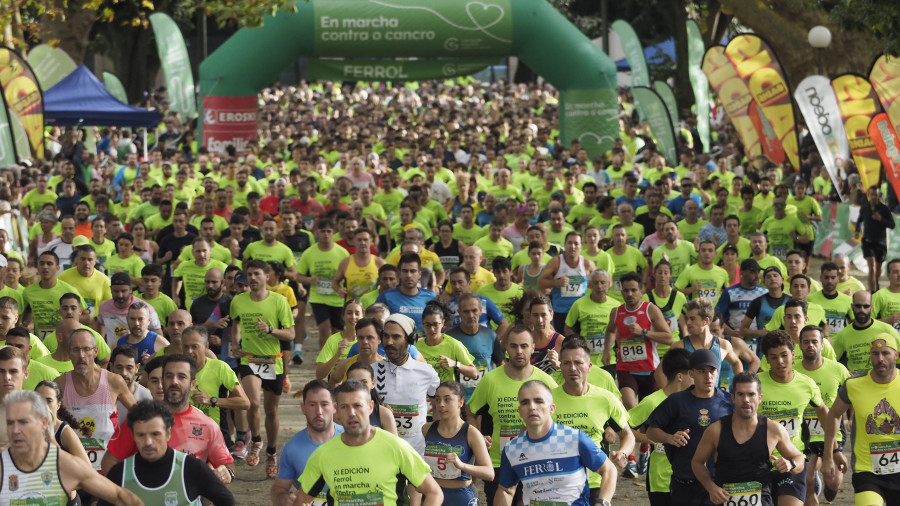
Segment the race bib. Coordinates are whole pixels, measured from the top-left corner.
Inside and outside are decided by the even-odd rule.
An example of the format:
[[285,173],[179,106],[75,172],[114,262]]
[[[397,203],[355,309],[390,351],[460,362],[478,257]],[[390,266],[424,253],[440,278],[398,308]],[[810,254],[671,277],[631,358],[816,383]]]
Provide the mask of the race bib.
[[614,291],[617,293],[621,293],[622,289],[622,284],[620,280],[619,279],[615,279],[613,283],[614,287]]
[[665,455],[666,453],[665,448],[663,443],[655,443],[654,446],[654,452],[656,453]]
[[501,452],[509,442],[513,438],[520,434],[523,428],[522,424],[501,424],[500,431],[500,446]]
[[829,332],[832,336],[838,333],[844,328],[845,324],[845,318],[838,318],[826,317],[826,321],[829,328]]
[[588,337],[587,342],[591,355],[600,355],[603,353],[604,343],[604,336],[600,336],[596,337]]
[[894,474],[900,472],[900,441],[886,441],[888,442],[870,443],[870,454],[873,473],[879,475],[883,475]]
[[772,255],[780,260],[785,261],[787,258],[787,254],[790,248],[786,246],[772,246]]
[[332,286],[332,282],[329,280],[318,280],[316,284],[316,288],[319,294],[324,295],[329,295],[334,293]]
[[382,506],[384,502],[382,494],[379,492],[372,492],[368,493],[355,494],[349,493],[340,493],[334,494],[336,499],[336,504],[343,506]]
[[79,437],[79,438],[90,461],[95,470],[101,470],[101,462],[102,458],[106,452],[106,445],[102,439],[96,438],[83,438]]
[[398,433],[401,438],[408,438],[412,436],[419,430],[419,426],[416,422],[419,416],[418,405],[401,405],[389,404],[393,412]]
[[678,323],[678,318],[674,316],[670,316],[666,318],[668,324],[671,332],[674,332],[678,331],[679,321]]
[[781,424],[786,430],[790,438],[796,437],[800,428],[800,423],[797,411],[796,409],[789,409],[772,413],[768,418]]
[[744,482],[742,483],[725,483],[722,487],[730,496],[724,506],[759,506],[762,502],[762,486],[760,482]]
[[824,429],[816,414],[814,410],[806,410],[804,413],[804,420],[806,424],[809,431],[810,436],[825,436]]
[[619,347],[623,362],[637,362],[648,359],[648,352],[646,343],[644,339],[626,339],[621,342]]
[[702,298],[714,303],[718,300],[718,288],[714,287],[702,287],[696,294],[696,298]]
[[487,361],[483,359],[475,359],[474,364],[476,368],[477,375],[475,379],[472,379],[464,375],[460,374],[460,383],[463,387],[472,388],[476,387],[487,371],[488,367]]
[[560,287],[560,296],[568,298],[577,298],[581,297],[586,293],[586,289],[583,276],[569,276],[569,283]]
[[758,338],[753,337],[755,338],[750,338],[745,340],[746,343],[752,352],[753,354],[757,354],[758,346],[759,342]]
[[451,480],[461,477],[461,470],[456,467],[447,461],[447,455],[452,453],[459,456],[459,449],[451,446],[440,444],[428,444],[425,449],[424,458],[426,462],[432,470],[432,475],[438,479],[446,479]]
[[719,374],[719,382],[718,386],[723,389],[728,390],[730,389],[731,379],[733,378],[729,377],[726,377],[721,374]]
[[253,374],[264,380],[276,380],[276,361],[277,357],[271,356],[253,356],[249,358],[249,366],[252,370]]

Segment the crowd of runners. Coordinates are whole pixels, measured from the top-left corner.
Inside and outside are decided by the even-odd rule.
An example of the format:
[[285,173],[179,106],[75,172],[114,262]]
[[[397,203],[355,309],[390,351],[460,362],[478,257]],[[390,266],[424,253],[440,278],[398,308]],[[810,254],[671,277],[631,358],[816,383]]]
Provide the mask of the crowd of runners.
[[[629,499],[654,505],[812,505],[833,500],[850,472],[856,505],[900,504],[900,386],[897,374],[900,320],[900,258],[885,262],[887,230],[895,224],[878,186],[862,192],[852,180],[834,189],[810,140],[802,139],[802,168],[747,159],[728,120],[716,111],[712,146],[704,146],[690,116],[678,128],[679,160],[665,160],[624,89],[620,97],[620,132],[611,150],[592,157],[576,142],[561,144],[556,91],[546,85],[490,84],[458,80],[389,86],[383,83],[314,84],[266,89],[260,96],[259,141],[244,152],[210,153],[197,145],[195,128],[168,110],[164,95],[153,97],[164,115],[146,159],[129,131],[102,129],[92,154],[74,131],[50,138],[50,159],[24,164],[0,182],[4,211],[28,224],[22,234],[0,229],[0,390],[8,429],[0,435],[0,504],[188,504],[203,498],[217,505],[235,504],[229,486],[243,466],[265,466],[272,504],[424,505],[610,505],[620,477],[646,477],[646,495]],[[810,259],[824,208],[842,192],[861,204],[858,228],[871,275],[863,282],[850,275],[850,259],[837,255],[811,270]],[[279,441],[281,402],[300,402],[307,427],[286,441]],[[291,386],[287,371],[314,368],[316,380]],[[879,288],[882,267],[889,283]]]

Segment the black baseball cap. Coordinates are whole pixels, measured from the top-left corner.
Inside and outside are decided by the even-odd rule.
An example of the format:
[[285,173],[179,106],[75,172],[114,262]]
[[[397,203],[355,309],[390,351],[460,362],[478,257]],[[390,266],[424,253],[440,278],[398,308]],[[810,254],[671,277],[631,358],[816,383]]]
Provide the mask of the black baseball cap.
[[720,363],[715,354],[709,350],[704,348],[705,349],[698,349],[691,354],[689,362],[692,369],[703,369],[709,367],[720,369]]
[[754,271],[758,272],[761,268],[756,260],[752,259],[746,259],[740,263],[740,271]]
[[112,275],[111,280],[111,286],[125,285],[130,286],[131,284],[131,279],[128,273],[123,272],[119,272]]

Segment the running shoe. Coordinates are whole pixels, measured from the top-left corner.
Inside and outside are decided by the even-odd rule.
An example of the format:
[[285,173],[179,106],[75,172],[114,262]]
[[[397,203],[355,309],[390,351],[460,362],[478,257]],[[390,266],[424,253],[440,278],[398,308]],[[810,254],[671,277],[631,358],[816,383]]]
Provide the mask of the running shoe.
[[822,488],[822,481],[819,473],[818,470],[815,474],[815,495],[818,496],[821,494]]
[[651,452],[646,450],[645,452],[641,453],[637,464],[637,470],[640,475],[644,475],[647,474],[649,467],[649,463]]
[[303,363],[303,359],[302,352],[301,350],[296,350],[296,348],[293,352],[292,359],[291,359],[293,364],[296,365],[300,365]]
[[266,470],[266,474],[269,479],[275,479],[277,476],[277,472],[278,466],[276,454],[267,454]]
[[838,493],[838,489],[830,489],[828,486],[824,487],[824,499],[829,503],[834,501]]
[[238,459],[246,459],[248,454],[248,450],[245,441],[239,440],[234,444],[234,448],[231,454],[232,454],[233,458]]
[[637,462],[633,459],[629,459],[629,460],[622,474],[627,478],[638,478],[639,474],[637,467]]
[[250,467],[254,467],[258,465],[260,460],[260,456],[259,456],[262,446],[262,442],[260,441],[258,442],[252,442],[248,453],[246,458],[246,462]]

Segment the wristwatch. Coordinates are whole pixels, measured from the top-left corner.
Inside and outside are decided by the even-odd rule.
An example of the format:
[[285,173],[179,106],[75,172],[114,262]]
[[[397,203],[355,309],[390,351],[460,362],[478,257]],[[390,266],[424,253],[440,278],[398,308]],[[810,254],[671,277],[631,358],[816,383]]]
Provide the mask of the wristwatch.
[[790,461],[791,466],[790,471],[793,471],[797,466],[797,465],[792,458],[788,460]]
[[268,334],[272,334],[274,330],[274,327],[270,325],[268,327]]
[[611,502],[609,500],[605,499],[599,499],[598,505],[599,504],[603,506],[611,506]]
[[218,402],[218,398],[216,397],[211,397],[210,399],[210,403],[211,407],[216,407]]

